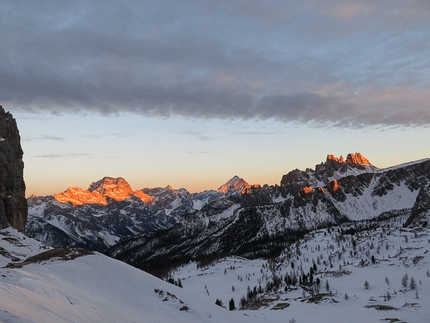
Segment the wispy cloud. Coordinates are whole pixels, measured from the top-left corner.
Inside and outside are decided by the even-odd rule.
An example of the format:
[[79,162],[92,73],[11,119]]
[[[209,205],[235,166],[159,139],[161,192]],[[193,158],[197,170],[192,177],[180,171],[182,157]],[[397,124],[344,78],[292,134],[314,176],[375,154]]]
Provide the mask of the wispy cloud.
[[49,135],[42,135],[42,136],[26,138],[23,138],[24,141],[42,140],[58,141],[61,142],[65,141],[66,139],[65,137]]
[[187,151],[187,154],[206,154],[209,152],[205,151]]
[[113,137],[122,139],[123,138],[127,138],[132,136],[132,134],[130,133],[106,133],[102,134],[89,134],[83,135],[84,138],[91,139],[97,139],[105,137]]
[[80,153],[72,153],[68,154],[46,154],[33,156],[36,158],[92,158],[93,156],[93,154]]

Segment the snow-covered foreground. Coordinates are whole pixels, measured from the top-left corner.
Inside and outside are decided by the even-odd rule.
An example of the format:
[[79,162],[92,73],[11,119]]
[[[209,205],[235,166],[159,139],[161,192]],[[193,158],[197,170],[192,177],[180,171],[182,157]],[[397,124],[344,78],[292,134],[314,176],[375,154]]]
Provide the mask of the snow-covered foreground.
[[[209,322],[226,320],[229,313],[215,305],[208,306],[191,292],[167,283],[128,265],[100,254],[96,253],[79,257],[72,260],[65,260],[54,257],[40,262],[25,264],[20,268],[0,268],[0,322],[125,322]],[[36,254],[37,244],[33,239],[25,238],[13,229],[3,230],[1,245],[4,251],[0,257],[2,266],[11,261],[10,256],[17,257]],[[70,249],[67,254],[73,254],[78,249]],[[6,255],[6,249],[11,251]]]
[[[240,307],[241,299],[256,289],[257,295],[245,307],[256,309],[240,311],[256,322],[268,321],[273,322],[342,322],[430,322],[430,229],[403,229],[404,216],[381,223],[364,222],[355,224],[358,232],[352,235],[345,233],[354,227],[346,225],[313,232],[286,250],[275,261],[249,260],[242,258],[230,258],[221,260],[207,267],[198,268],[194,262],[177,270],[173,275],[176,280],[180,279],[184,288],[191,291],[212,305],[219,298],[227,308],[232,298],[236,307]],[[290,285],[286,288],[285,275],[294,276],[299,280],[301,275],[309,273],[311,267],[316,269],[313,273],[313,285],[309,284],[302,286]],[[275,275],[280,280],[280,286],[267,291]],[[359,232],[359,227],[367,229]],[[315,284],[316,279],[320,281],[319,285]],[[407,281],[403,280],[407,273]],[[258,293],[261,285],[262,293]],[[364,287],[367,280],[368,288]]]
[[[40,243],[9,228],[0,231],[0,313],[0,322],[193,322],[389,322],[428,323],[430,319],[430,268],[429,259],[430,239],[429,230],[410,230],[401,228],[402,219],[388,221],[383,227],[374,227],[351,235],[346,233],[347,226],[314,232],[289,248],[276,261],[254,260],[233,257],[220,260],[209,266],[198,268],[195,262],[177,269],[172,275],[175,280],[181,279],[182,288],[169,284],[130,266],[97,253],[86,253],[79,249],[45,249]],[[313,281],[320,280],[320,285],[299,286],[291,284],[286,289],[285,274],[298,277],[308,273],[315,262]],[[245,310],[228,311],[229,301],[234,300],[236,308],[240,307],[240,299],[255,287],[261,291],[247,303]],[[274,276],[279,277],[279,286],[269,288]],[[214,305],[217,299],[222,301],[227,309]],[[406,272],[408,276],[406,288],[402,284]],[[35,256],[25,263],[19,264],[30,256]],[[412,277],[416,285],[411,287]],[[369,284],[368,289],[364,285],[366,280]]]

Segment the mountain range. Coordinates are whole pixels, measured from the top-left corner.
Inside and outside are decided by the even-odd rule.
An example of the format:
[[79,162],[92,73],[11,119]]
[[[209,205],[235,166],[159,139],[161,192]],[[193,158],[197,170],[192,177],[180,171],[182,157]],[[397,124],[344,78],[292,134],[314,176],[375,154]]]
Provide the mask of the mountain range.
[[133,191],[124,179],[107,177],[91,184],[88,189],[70,188],[63,193],[42,197],[32,197],[28,199],[29,213],[26,230],[29,235],[51,246],[67,245],[84,247],[105,252],[109,255],[156,274],[163,275],[158,270],[193,259],[201,261],[227,255],[239,255],[251,258],[278,254],[285,246],[303,236],[309,231],[348,222],[406,216],[405,225],[427,226],[430,212],[430,159],[424,159],[383,169],[375,167],[359,152],[343,158],[327,155],[325,162],[316,165],[315,169],[293,170],[281,177],[280,185],[250,185],[236,175],[219,189],[190,194],[186,189],[175,190],[170,187]]
[[133,190],[124,178],[116,178],[106,177],[90,184],[87,190],[76,187],[70,187],[66,191],[52,195],[39,197],[35,196],[28,198],[29,214],[26,230],[27,234],[51,246],[56,247],[68,245],[88,248],[92,250],[103,251],[115,244],[122,238],[146,232],[152,232],[170,228],[180,221],[183,216],[200,210],[208,203],[240,193],[244,188],[249,186],[245,181],[237,176],[234,177],[216,190],[209,190],[198,193],[191,193],[184,189],[174,189],[170,186],[163,188],[146,188],[139,190]]

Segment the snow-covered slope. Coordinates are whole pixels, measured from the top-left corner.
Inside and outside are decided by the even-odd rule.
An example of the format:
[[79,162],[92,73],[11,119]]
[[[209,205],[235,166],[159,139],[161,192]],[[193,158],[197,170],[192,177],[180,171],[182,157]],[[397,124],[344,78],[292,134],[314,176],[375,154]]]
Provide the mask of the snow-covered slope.
[[[229,313],[213,304],[209,306],[190,291],[169,284],[126,264],[97,253],[87,252],[77,248],[67,249],[51,249],[44,253],[38,253],[45,248],[39,243],[11,229],[0,231],[1,264],[0,273],[0,322],[44,323],[83,322],[123,322],[225,322]],[[237,314],[229,317],[238,317],[241,315]],[[29,256],[33,257],[22,263]]]
[[[182,288],[169,284],[126,264],[97,253],[77,248],[50,249],[11,228],[0,230],[0,322],[28,323],[99,322],[179,322],[241,322],[245,323],[276,322],[353,322],[402,322],[427,323],[430,316],[430,228],[403,228],[405,215],[383,221],[365,221],[313,231],[289,246],[275,260],[249,259],[241,257],[229,257],[216,260],[204,266],[191,262],[172,272],[172,279],[181,282]],[[232,311],[227,310],[232,300],[236,308]],[[224,304],[225,308],[214,305],[217,300]],[[310,280],[310,268],[312,268],[312,284]]]
[[[190,289],[209,304],[217,299],[222,300],[227,307],[232,298],[237,307],[241,307],[241,302],[246,313],[255,320],[274,322],[297,322],[428,322],[430,315],[430,228],[403,229],[404,215],[380,222],[372,221],[345,224],[327,229],[313,231],[287,248],[274,260],[264,261],[260,259],[250,260],[240,257],[232,257],[220,259],[206,266],[200,266],[194,262],[187,264],[174,271],[174,279],[180,279],[184,289]],[[312,283],[309,277],[312,268]],[[292,282],[293,276],[296,282]]]

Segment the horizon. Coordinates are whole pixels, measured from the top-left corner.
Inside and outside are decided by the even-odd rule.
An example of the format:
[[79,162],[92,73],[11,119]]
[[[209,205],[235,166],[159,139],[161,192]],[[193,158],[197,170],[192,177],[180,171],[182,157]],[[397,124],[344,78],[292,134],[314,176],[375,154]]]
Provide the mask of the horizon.
[[24,154],[24,173],[28,194],[47,195],[63,191],[72,186],[83,187],[104,176],[123,177],[134,187],[183,187],[192,192],[216,188],[235,173],[251,183],[275,185],[290,170],[312,168],[330,154],[339,156],[360,151],[375,166],[382,168],[430,157],[430,150],[424,139],[430,137],[430,4],[420,1],[395,2],[383,0],[377,2],[332,0],[323,3],[317,0],[228,2],[174,1],[132,1],[112,2],[76,0],[71,3],[41,1],[21,3],[11,0],[0,3],[0,38],[4,43],[0,51],[0,104],[17,119]]
[[[35,196],[44,196],[53,195],[67,191],[68,188],[77,187],[86,190],[94,183],[102,180],[105,178],[122,179],[126,181],[134,191],[146,189],[162,188],[166,188],[170,186],[173,190],[184,189],[191,193],[198,193],[209,190],[217,190],[230,181],[237,177],[242,180],[246,182],[250,185],[258,184],[262,186],[267,185],[272,186],[276,185],[280,185],[281,180],[283,176],[294,170],[295,169],[291,169],[280,176],[278,183],[274,183],[272,184],[264,182],[253,182],[249,181],[245,178],[237,174],[233,175],[222,183],[215,187],[206,188],[208,187],[203,185],[204,189],[191,190],[184,186],[173,186],[169,184],[162,186],[145,186],[136,188],[132,184],[128,179],[121,176],[112,176],[106,175],[101,178],[94,180],[90,182],[85,186],[69,186],[60,191],[44,194],[39,195],[34,193],[30,194],[25,193],[27,198]],[[419,162],[424,161],[430,159],[428,156],[424,158],[408,161],[393,165],[390,165],[386,167],[378,167],[369,160],[372,166],[376,167],[378,169],[385,169],[398,166],[405,164]],[[321,163],[316,163],[314,167],[306,167],[306,169],[298,169],[304,171],[309,168],[315,171],[315,167]],[[345,159],[348,154],[353,154],[352,152],[345,155],[332,155],[337,158],[344,157]],[[327,154],[326,158],[327,157],[333,154]],[[321,161],[322,164],[324,162],[326,161]],[[362,156],[366,158],[363,154]],[[361,152],[354,152],[359,153]]]

